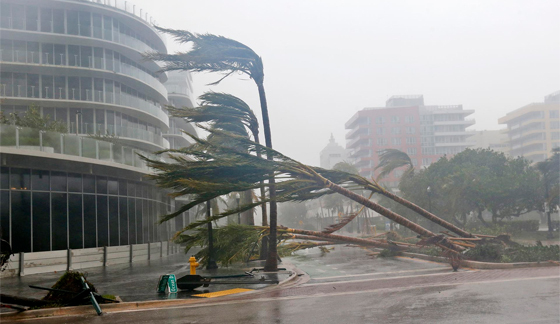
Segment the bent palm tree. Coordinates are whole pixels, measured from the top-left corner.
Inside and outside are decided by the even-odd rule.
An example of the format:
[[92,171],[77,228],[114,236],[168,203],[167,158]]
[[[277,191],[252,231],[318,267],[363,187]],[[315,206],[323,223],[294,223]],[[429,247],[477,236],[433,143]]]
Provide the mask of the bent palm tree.
[[[156,53],[147,54],[146,58],[164,63],[163,71],[182,70],[189,70],[195,72],[225,72],[224,76],[212,84],[217,84],[227,77],[237,72],[248,75],[257,85],[260,101],[266,147],[272,149],[271,132],[264,83],[264,68],[262,60],[251,48],[237,41],[221,36],[209,34],[196,34],[182,30],[157,28],[163,32],[170,34],[177,42],[184,44],[191,44],[192,48],[187,52],[174,54]],[[276,233],[277,221],[277,209],[274,177],[269,177],[270,211],[270,241],[268,255],[265,267],[266,271],[277,271]],[[266,152],[269,160],[273,159],[271,150]]]
[[[245,132],[238,127],[243,124],[251,133],[256,143],[259,143],[259,126],[257,118],[249,106],[241,99],[230,94],[212,92],[208,92],[198,97],[200,101],[200,106],[194,108],[184,107],[180,108],[176,107],[168,107],[169,112],[175,117],[183,118],[186,121],[192,123],[213,123],[212,127],[229,131],[235,134],[243,136]],[[262,226],[268,226],[266,204],[261,204],[262,218]],[[264,186],[261,190],[261,200],[265,197]],[[252,199],[252,195],[246,193],[245,198],[247,200]],[[257,151],[257,156],[261,157],[261,152]]]
[[410,157],[405,153],[397,149],[386,149],[382,151],[381,150],[379,164],[375,169],[376,170],[381,168],[381,173],[378,175],[377,180],[381,179],[389,174],[394,170],[401,167],[407,167],[407,168],[404,174],[405,176],[413,174],[414,170],[414,166]]

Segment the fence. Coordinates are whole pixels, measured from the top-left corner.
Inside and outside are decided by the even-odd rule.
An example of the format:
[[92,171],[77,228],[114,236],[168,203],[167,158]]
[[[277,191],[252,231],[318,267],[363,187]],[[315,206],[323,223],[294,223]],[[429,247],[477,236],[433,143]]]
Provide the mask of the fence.
[[181,249],[179,245],[167,242],[156,242],[152,243],[140,244],[121,246],[90,248],[86,249],[66,250],[40,252],[20,253],[12,256],[6,270],[0,274],[0,278],[6,277],[21,276],[42,273],[80,269],[129,263],[140,261],[151,260],[174,254],[179,253]]

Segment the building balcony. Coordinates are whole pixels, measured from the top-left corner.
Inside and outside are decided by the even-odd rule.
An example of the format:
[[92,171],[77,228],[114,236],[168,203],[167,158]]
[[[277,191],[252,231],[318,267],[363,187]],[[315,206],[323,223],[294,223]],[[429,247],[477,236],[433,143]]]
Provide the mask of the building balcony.
[[138,154],[152,158],[157,158],[148,152],[127,146],[73,134],[64,134],[53,132],[41,131],[37,129],[18,127],[11,125],[0,124],[0,146],[4,152],[8,149],[14,149],[17,154],[25,154],[25,151],[39,151],[43,154],[54,154],[54,155],[79,157],[124,165],[140,169],[146,171],[150,170]]
[[169,117],[163,109],[149,101],[124,93],[103,93],[103,91],[95,91],[87,89],[84,97],[80,100],[72,99],[80,96],[80,91],[69,91],[68,97],[64,91],[51,91],[51,95],[47,95],[43,98],[39,97],[39,87],[29,86],[6,87],[8,86],[0,83],[0,96],[5,104],[25,105],[32,104],[45,107],[93,108],[97,106],[127,113],[134,116],[143,113],[158,122],[160,128],[165,129],[169,128]]
[[466,128],[475,124],[475,119],[471,119],[473,118],[469,119],[460,120],[444,121],[433,121],[433,125],[465,125]]
[[158,79],[143,71],[126,64],[115,65],[112,69],[104,69],[101,61],[92,65],[91,61],[92,57],[88,57],[91,63],[80,64],[80,66],[72,65],[76,60],[69,62],[57,60],[57,62],[64,64],[47,64],[19,62],[2,61],[7,55],[0,55],[0,62],[3,72],[26,73],[30,73],[44,75],[46,74],[51,75],[89,77],[108,79],[119,82],[132,87],[142,92],[146,95],[153,98],[157,98],[158,101],[167,102],[168,91],[163,84]]

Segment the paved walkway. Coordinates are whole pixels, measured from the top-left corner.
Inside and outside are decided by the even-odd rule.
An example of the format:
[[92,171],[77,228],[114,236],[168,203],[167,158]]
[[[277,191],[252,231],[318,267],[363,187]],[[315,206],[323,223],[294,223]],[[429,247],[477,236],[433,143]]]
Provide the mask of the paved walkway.
[[[190,273],[188,259],[191,255],[177,254],[171,256],[153,260],[136,262],[131,264],[115,265],[107,267],[99,267],[83,269],[74,269],[87,273],[87,278],[97,289],[102,294],[108,294],[118,296],[125,302],[138,301],[191,298],[193,294],[212,292],[235,288],[261,289],[270,285],[266,284],[253,284],[211,285],[207,287],[201,287],[193,291],[181,291],[177,294],[170,295],[157,293],[156,288],[160,274],[174,274],[179,278]],[[51,287],[64,272],[39,274],[21,277],[5,278],[0,280],[0,289],[2,293],[27,297],[41,298],[46,295],[46,291],[29,288],[29,284],[44,287]],[[222,268],[212,271],[200,270],[196,273],[203,276],[219,276],[240,274],[262,265],[258,262],[253,262],[248,265],[237,266],[228,268]],[[267,280],[275,280],[282,281],[289,277],[290,271],[281,271],[277,273],[266,273],[255,271],[255,277],[248,277],[225,279],[219,281],[231,280],[240,281],[255,281],[263,277]]]

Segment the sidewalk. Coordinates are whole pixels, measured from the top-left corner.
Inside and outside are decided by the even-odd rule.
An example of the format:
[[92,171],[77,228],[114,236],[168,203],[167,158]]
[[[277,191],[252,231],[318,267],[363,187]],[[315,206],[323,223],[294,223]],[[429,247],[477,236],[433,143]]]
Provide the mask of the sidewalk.
[[[211,284],[207,287],[200,287],[193,291],[180,291],[176,294],[157,294],[156,289],[160,275],[167,274],[175,274],[178,279],[190,272],[188,260],[191,254],[188,255],[178,254],[160,259],[136,262],[131,264],[116,265],[107,267],[99,267],[83,269],[73,269],[86,273],[89,281],[94,284],[100,294],[108,294],[118,296],[125,302],[130,302],[156,300],[197,298],[192,295],[236,288],[261,289],[272,285],[270,284]],[[42,298],[47,292],[43,290],[33,289],[27,286],[32,285],[50,288],[64,272],[31,275],[22,277],[4,278],[0,280],[0,290],[5,294],[36,298]],[[210,271],[206,270],[197,270],[197,274],[203,276],[220,276],[242,274],[255,268],[263,267],[260,262],[252,262],[247,265],[245,264]],[[254,277],[247,277],[219,279],[220,281],[233,280],[237,282],[244,281],[256,281],[262,278],[266,280],[275,280],[281,282],[289,278],[292,273],[290,269],[272,273],[267,273],[260,271],[253,271]],[[280,264],[279,268],[285,267]]]

